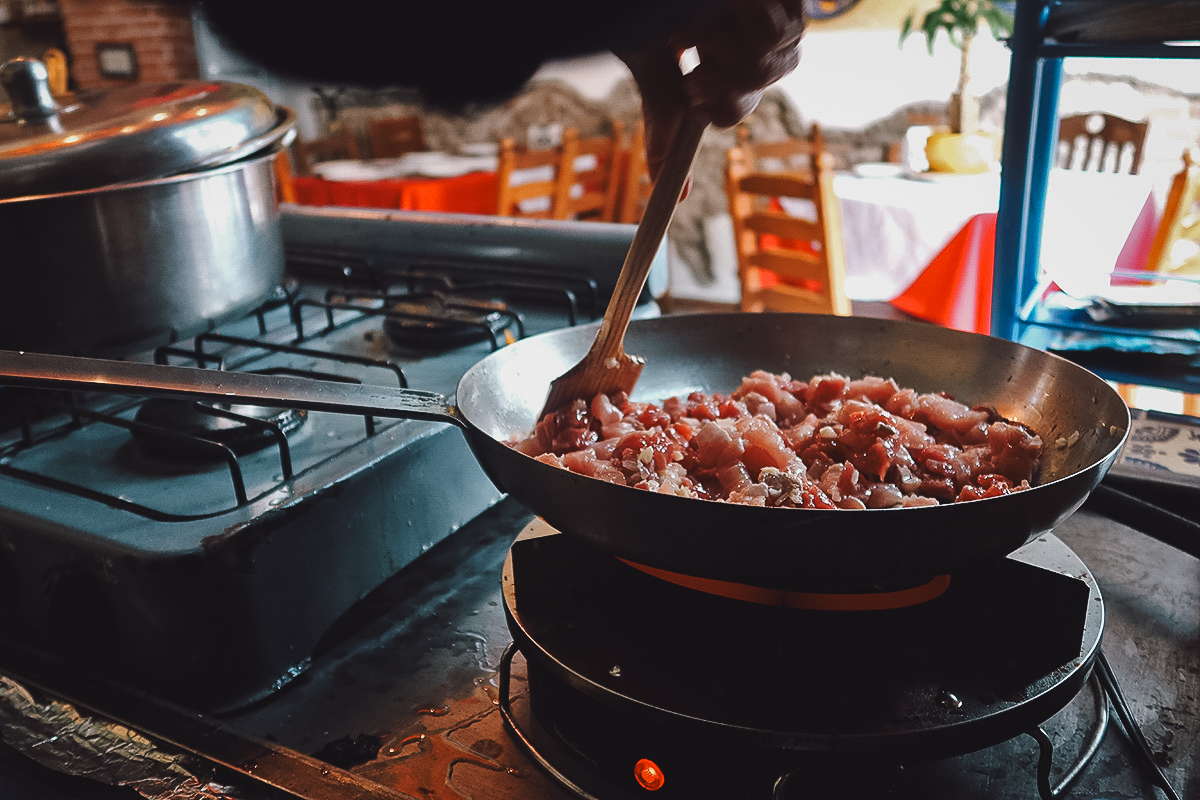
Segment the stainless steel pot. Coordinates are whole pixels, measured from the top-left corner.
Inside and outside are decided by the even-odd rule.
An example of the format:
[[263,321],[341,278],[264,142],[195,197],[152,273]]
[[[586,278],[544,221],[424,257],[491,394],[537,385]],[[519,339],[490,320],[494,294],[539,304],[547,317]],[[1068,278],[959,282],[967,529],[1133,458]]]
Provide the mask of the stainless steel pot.
[[216,169],[116,187],[0,202],[0,348],[66,354],[128,354],[195,335],[222,322],[245,314],[260,304],[283,279],[284,259],[272,163],[276,150]]
[[277,107],[255,89],[235,84],[185,83],[139,86],[134,93],[97,92],[53,99],[43,85],[44,66],[22,58],[0,67],[0,79],[12,100],[11,113],[0,117],[0,348],[78,355],[125,355],[186,338],[253,310],[283,281],[284,259],[272,160],[294,132],[295,116],[289,109]]

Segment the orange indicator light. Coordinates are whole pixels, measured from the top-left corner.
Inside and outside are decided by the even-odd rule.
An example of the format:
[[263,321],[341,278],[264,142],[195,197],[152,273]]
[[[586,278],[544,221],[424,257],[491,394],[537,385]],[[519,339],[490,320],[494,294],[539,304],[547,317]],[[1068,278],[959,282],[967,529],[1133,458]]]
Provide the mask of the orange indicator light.
[[635,765],[635,777],[638,783],[647,790],[654,791],[662,788],[665,778],[660,768],[653,762],[648,759],[642,758]]

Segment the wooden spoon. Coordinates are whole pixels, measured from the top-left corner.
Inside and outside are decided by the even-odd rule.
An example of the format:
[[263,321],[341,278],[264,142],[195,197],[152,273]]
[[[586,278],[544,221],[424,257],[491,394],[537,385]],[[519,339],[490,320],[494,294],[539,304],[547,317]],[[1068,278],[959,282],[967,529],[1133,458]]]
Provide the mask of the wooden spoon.
[[632,393],[645,362],[643,357],[625,354],[623,340],[632,314],[656,255],[676,208],[707,124],[706,120],[694,109],[687,112],[655,183],[595,339],[582,360],[551,383],[548,396],[538,419],[580,398],[590,401],[598,393],[610,394],[621,391]]

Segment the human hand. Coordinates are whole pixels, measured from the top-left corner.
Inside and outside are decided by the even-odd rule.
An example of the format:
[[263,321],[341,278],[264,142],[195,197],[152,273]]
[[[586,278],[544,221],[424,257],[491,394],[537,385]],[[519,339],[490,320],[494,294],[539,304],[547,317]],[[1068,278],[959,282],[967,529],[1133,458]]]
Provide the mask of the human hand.
[[[799,60],[798,48],[804,27],[802,0],[727,0],[718,11],[690,22],[664,39],[658,39],[615,51],[633,75],[642,96],[642,111],[646,128],[647,160],[651,178],[656,178],[686,110],[692,106],[699,108],[716,127],[729,127],[743,120],[756,108],[765,88],[794,70]],[[700,64],[684,75],[679,66],[679,53],[694,47]]]

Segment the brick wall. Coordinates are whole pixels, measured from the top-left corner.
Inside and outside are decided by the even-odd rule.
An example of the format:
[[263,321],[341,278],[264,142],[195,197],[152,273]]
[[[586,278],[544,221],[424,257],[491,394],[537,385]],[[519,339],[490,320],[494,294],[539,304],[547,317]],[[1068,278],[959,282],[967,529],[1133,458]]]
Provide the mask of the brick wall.
[[[136,81],[149,83],[198,78],[199,72],[189,8],[187,4],[152,0],[59,0],[69,55],[73,86],[79,90]],[[139,73],[136,79],[104,77],[100,74],[96,44],[132,44]]]

